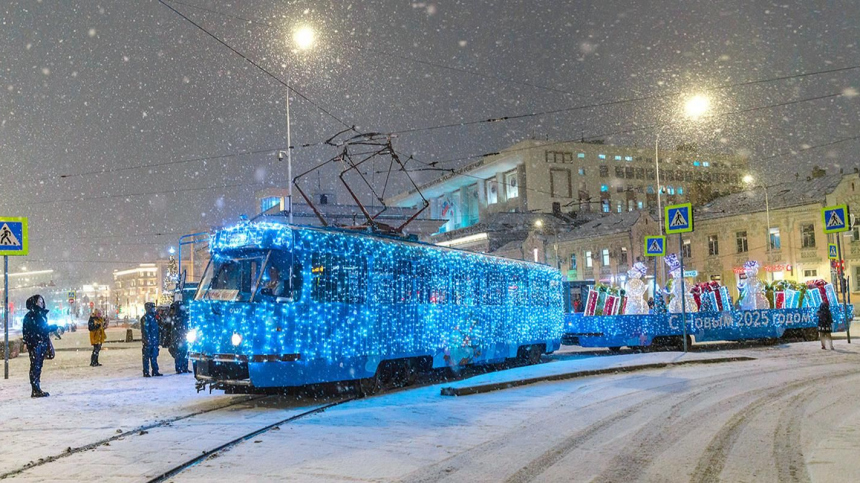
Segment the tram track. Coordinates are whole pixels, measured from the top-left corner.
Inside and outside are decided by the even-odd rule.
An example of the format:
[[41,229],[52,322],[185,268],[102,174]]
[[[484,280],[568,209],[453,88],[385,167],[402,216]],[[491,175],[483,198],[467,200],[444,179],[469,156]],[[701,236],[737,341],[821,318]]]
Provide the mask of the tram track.
[[69,448],[62,453],[45,457],[10,471],[0,474],[0,480],[9,478],[38,467],[50,464],[62,459],[109,444],[116,441],[157,428],[166,427],[174,423],[202,415],[224,410],[242,404],[257,400],[264,399],[271,396],[259,395],[240,398],[229,403],[215,407],[165,419],[154,423],[142,425],[106,438],[80,446]]

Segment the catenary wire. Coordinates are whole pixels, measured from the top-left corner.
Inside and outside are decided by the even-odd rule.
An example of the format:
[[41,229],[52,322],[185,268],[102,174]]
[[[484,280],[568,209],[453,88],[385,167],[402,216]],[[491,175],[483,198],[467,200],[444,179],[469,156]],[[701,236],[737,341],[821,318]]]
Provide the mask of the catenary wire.
[[329,111],[313,101],[304,94],[271,72],[267,69],[220,38],[163,0],[157,1],[204,33],[209,36],[271,78],[294,93],[301,98],[312,105],[317,109],[347,128],[353,127]]

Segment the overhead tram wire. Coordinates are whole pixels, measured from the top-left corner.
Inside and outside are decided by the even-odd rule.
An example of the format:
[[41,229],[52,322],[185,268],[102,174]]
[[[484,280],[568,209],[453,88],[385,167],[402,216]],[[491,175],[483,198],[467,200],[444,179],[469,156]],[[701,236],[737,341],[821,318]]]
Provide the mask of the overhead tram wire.
[[264,67],[235,48],[169,4],[164,0],[156,0],[166,7],[204,33],[215,40],[253,66],[289,90],[343,126],[349,129],[354,126],[347,123],[329,111],[313,101],[304,94],[274,74]]
[[[582,96],[570,91],[539,84],[491,74],[486,74],[476,70],[450,66],[436,62],[429,61],[387,51],[375,49],[359,45],[355,44],[340,44],[344,47],[402,60],[454,72],[467,74],[486,79],[490,79],[556,93],[581,98]],[[270,23],[261,20],[244,17],[181,1],[172,0],[171,3],[178,4],[235,20],[256,25],[269,29],[279,29]]]

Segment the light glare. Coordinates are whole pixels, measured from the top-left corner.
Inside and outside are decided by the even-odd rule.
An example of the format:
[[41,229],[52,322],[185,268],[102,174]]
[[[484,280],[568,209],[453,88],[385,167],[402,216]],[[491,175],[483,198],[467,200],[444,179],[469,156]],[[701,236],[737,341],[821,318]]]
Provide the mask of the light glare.
[[685,111],[688,116],[692,118],[697,118],[706,113],[710,108],[710,100],[706,96],[700,95],[696,95],[689,99],[685,105]]
[[304,50],[310,48],[313,44],[315,40],[315,34],[312,28],[307,26],[303,26],[296,30],[293,35],[293,39],[298,48]]

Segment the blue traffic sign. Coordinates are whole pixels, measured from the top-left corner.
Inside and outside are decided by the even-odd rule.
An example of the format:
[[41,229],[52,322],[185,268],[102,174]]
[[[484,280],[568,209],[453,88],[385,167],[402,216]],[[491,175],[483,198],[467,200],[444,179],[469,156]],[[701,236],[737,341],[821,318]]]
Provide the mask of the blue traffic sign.
[[839,259],[838,251],[837,246],[836,244],[830,244],[828,245],[829,249],[828,251],[829,253],[828,258],[832,260],[836,260]]
[[667,234],[684,233],[693,231],[693,211],[690,203],[667,206],[665,206],[665,226]]
[[0,256],[23,256],[28,254],[28,231],[27,218],[22,218],[17,217],[13,218],[0,218]]
[[847,205],[838,205],[826,207],[821,209],[824,229],[824,233],[834,233],[847,231],[850,229]]
[[646,236],[645,239],[644,252],[645,256],[665,256],[666,252],[666,238],[663,236]]

